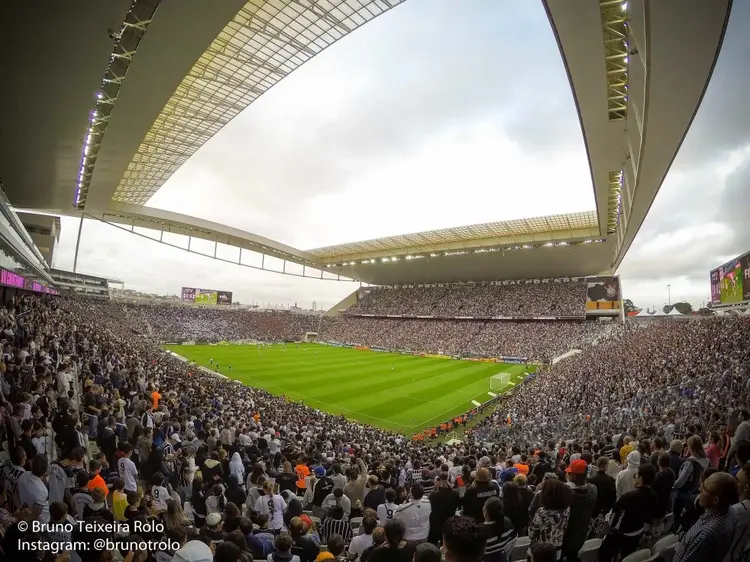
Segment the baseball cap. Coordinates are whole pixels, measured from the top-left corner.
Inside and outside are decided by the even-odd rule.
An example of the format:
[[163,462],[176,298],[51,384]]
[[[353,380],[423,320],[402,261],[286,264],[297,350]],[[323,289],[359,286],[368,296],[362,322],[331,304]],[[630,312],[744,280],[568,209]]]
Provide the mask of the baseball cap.
[[183,441],[178,433],[173,433],[170,437],[170,439],[180,443]]
[[323,466],[319,466],[315,468],[314,472],[316,476],[317,477],[321,478],[326,476],[326,470]]
[[[191,540],[186,543],[177,551],[173,557],[173,562],[213,562],[213,554],[209,546],[199,540]],[[211,514],[215,516],[219,514]]]
[[218,526],[221,521],[221,514],[217,513],[210,513],[206,518],[206,525],[209,527],[214,527]]
[[580,475],[585,475],[587,472],[587,464],[585,460],[577,459],[572,461],[570,465],[565,472],[568,473]]
[[416,547],[415,559],[419,558],[420,562],[422,560],[433,562],[432,561],[438,562],[442,560],[442,557],[440,549],[432,543],[427,542],[420,544]]

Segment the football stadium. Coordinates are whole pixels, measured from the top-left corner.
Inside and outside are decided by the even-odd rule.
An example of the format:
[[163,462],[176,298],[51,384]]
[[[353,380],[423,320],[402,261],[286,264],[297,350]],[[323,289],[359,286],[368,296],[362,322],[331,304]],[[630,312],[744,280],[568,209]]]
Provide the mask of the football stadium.
[[[36,549],[45,560],[125,561],[191,562],[317,561],[577,562],[739,562],[747,558],[750,490],[750,255],[716,254],[704,285],[711,304],[699,313],[683,313],[675,306],[630,311],[619,273],[702,103],[738,7],[733,1],[538,0],[572,96],[593,192],[593,209],[430,229],[406,228],[399,234],[311,247],[152,205],[165,184],[242,113],[262,111],[278,83],[324,51],[346,50],[350,37],[395,19],[419,0],[83,0],[11,3],[2,24],[7,86],[0,92],[0,210],[2,357],[0,361],[0,554],[11,561]],[[342,287],[340,301],[321,310],[241,304],[237,295],[253,291],[238,273],[233,286],[210,273],[224,266],[274,277],[280,287],[290,279]],[[122,278],[93,270],[86,224],[100,225],[154,249],[130,253],[124,244],[109,258],[121,261]],[[131,276],[156,281],[187,256],[201,259],[192,276],[167,297],[126,289]],[[368,201],[350,197],[344,206],[318,212],[333,224],[367,213]],[[78,224],[74,243],[65,249],[59,232],[72,219]],[[54,255],[70,250],[73,267],[60,268]],[[528,64],[541,92],[546,87],[544,72]],[[146,253],[170,257],[152,271]],[[227,212],[242,203],[215,197]],[[458,208],[461,189],[443,202]],[[253,198],[253,176],[242,183]],[[216,151],[211,166],[227,165]]]

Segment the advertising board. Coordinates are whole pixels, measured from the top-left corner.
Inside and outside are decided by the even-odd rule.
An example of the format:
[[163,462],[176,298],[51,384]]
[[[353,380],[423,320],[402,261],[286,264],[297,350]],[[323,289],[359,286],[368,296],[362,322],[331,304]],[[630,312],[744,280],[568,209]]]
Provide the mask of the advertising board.
[[4,269],[0,269],[0,285],[27,290],[39,293],[54,295],[59,295],[58,291],[41,283],[37,282],[32,279],[24,277],[11,271]]

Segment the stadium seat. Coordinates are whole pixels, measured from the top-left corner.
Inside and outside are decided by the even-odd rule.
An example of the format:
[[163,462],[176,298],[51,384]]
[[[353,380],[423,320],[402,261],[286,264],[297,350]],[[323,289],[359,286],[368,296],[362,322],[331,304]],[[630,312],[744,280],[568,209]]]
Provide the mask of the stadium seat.
[[654,544],[652,551],[657,554],[663,551],[670,546],[679,542],[679,537],[674,534],[670,534],[663,537]]
[[641,549],[629,555],[621,560],[621,562],[645,562],[650,559],[651,559],[652,555],[650,549]]
[[192,506],[191,502],[188,500],[186,500],[183,509],[184,515],[192,522],[196,521],[195,520],[195,515]]
[[319,517],[311,516],[310,517],[311,521],[315,524],[316,528],[320,528],[322,522],[320,518]]
[[674,556],[677,546],[680,542],[675,542],[658,552],[654,551],[655,553],[655,559],[661,562],[671,562]]
[[513,550],[511,560],[513,561],[521,559],[525,560],[530,543],[530,540],[528,536],[524,537],[519,537]]
[[669,532],[674,522],[674,514],[670,512],[664,517],[664,521],[663,528],[666,532]]
[[580,562],[596,562],[598,559],[598,552],[600,548],[602,543],[601,539],[596,538],[594,539],[587,540],[579,551],[578,556]]
[[362,523],[363,517],[352,517],[350,521],[350,525],[352,529],[352,530],[356,532],[361,525]]

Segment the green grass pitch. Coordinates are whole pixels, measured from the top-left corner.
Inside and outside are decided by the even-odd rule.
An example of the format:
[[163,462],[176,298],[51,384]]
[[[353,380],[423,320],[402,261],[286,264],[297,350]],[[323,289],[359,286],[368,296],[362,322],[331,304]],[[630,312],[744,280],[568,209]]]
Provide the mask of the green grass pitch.
[[410,434],[435,425],[473,408],[472,399],[484,404],[490,397],[489,378],[504,372],[511,373],[509,387],[492,392],[499,393],[519,383],[525,377],[526,366],[465,361],[332,347],[316,344],[289,344],[263,347],[252,345],[167,345],[168,349],[202,366],[212,368],[209,359],[219,364],[220,372],[230,378],[306,404],[333,414],[343,414],[352,419],[386,429]]

